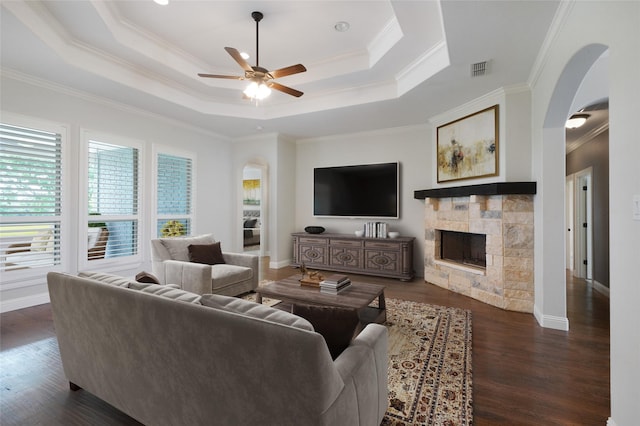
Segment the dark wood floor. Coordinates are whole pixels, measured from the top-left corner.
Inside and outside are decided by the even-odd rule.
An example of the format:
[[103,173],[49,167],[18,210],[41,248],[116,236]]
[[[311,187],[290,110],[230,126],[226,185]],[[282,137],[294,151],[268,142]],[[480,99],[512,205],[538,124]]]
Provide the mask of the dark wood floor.
[[[609,300],[582,280],[568,280],[568,313],[571,331],[567,332],[545,329],[538,326],[532,315],[504,311],[426,283],[420,279],[407,283],[381,278],[364,277],[361,279],[386,285],[386,297],[470,309],[473,316],[473,399],[474,425],[605,425],[610,413],[609,368]],[[1,396],[0,425],[130,425],[139,423],[84,391],[70,392],[58,360],[57,347],[49,304],[1,314],[0,366]],[[298,271],[290,268],[270,270],[263,261],[262,279],[281,279]]]

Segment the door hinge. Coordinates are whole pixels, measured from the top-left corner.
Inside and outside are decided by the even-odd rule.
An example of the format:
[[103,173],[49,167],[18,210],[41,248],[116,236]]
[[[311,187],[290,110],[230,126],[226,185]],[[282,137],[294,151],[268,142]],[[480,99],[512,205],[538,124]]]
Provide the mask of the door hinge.
[[587,228],[588,227],[587,223],[583,223],[583,228]]
[[583,264],[586,265],[587,265],[587,260],[583,260]]

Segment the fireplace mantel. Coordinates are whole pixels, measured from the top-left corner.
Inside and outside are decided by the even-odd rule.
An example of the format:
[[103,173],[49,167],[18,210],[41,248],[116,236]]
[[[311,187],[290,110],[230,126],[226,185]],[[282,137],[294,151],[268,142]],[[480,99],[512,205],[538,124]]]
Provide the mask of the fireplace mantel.
[[500,182],[494,183],[440,188],[414,191],[414,199],[457,197],[462,197],[472,195],[503,195],[526,194],[536,194],[536,182]]

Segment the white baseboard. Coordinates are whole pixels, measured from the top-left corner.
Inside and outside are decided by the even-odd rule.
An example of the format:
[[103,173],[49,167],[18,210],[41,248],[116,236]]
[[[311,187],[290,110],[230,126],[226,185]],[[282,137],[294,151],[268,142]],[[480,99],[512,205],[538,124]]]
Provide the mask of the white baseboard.
[[292,262],[291,259],[287,259],[287,260],[276,262],[271,262],[270,260],[269,267],[269,268],[274,269],[280,269],[291,265]]
[[39,305],[43,304],[50,303],[50,299],[48,291],[43,293],[37,294],[25,297],[17,298],[8,300],[4,300],[0,301],[0,313],[3,313],[21,309]]
[[606,297],[610,297],[610,291],[609,287],[606,286],[599,282],[595,280],[592,281],[592,282],[594,290],[606,296]]
[[564,331],[569,331],[569,323],[568,318],[548,315],[543,315],[539,310],[537,306],[534,306],[534,316],[540,325],[545,328],[549,328]]
[[612,418],[609,417],[607,421],[607,426],[617,426],[615,422],[614,422]]

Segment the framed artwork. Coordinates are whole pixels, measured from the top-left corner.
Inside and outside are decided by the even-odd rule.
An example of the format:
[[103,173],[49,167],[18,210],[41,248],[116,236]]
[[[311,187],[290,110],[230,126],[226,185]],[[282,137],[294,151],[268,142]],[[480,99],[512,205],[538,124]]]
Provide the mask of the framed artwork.
[[438,127],[437,132],[437,183],[459,180],[493,176],[498,175],[498,104],[488,108],[461,118]]

